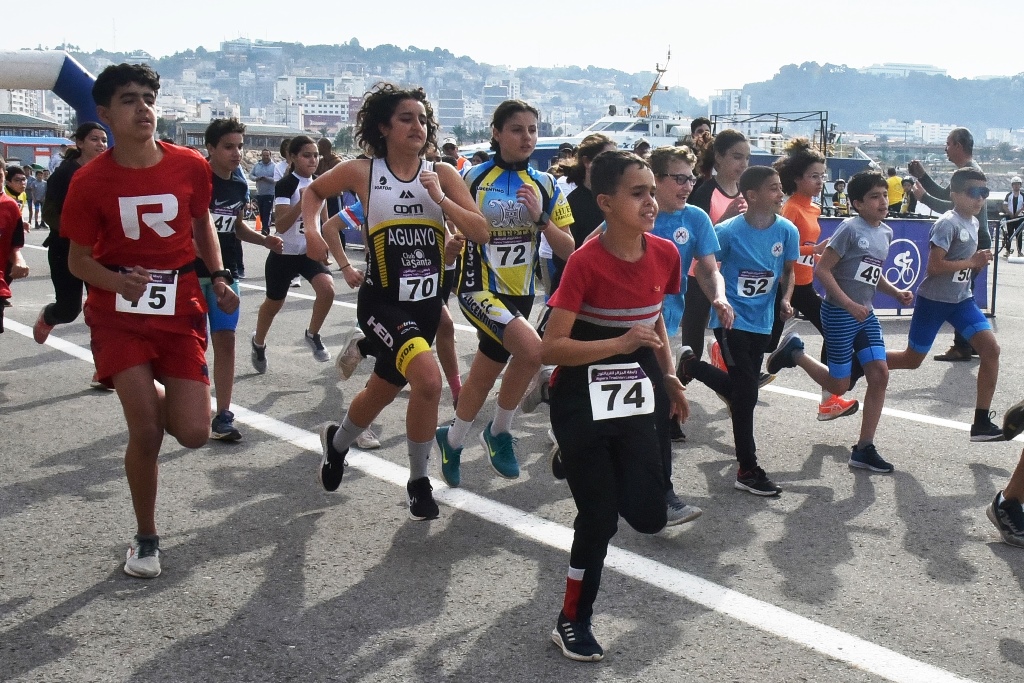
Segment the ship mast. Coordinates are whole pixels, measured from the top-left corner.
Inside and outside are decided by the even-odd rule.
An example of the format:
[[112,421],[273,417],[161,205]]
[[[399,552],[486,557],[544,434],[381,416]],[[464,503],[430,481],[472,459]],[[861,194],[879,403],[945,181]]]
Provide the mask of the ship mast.
[[633,97],[632,101],[640,105],[637,115],[640,119],[650,116],[652,99],[655,92],[661,90],[668,91],[668,86],[659,87],[660,81],[663,75],[667,71],[667,67],[671,57],[671,50],[669,49],[666,61],[666,66],[662,69],[656,62],[656,69],[657,75],[647,94],[639,98]]

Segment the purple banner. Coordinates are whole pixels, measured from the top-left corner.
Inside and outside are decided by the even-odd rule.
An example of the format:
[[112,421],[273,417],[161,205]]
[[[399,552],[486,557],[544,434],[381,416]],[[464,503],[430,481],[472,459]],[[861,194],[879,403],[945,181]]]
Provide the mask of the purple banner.
[[[929,230],[934,221],[922,219],[907,219],[891,218],[884,221],[893,229],[893,238],[886,261],[883,267],[883,277],[899,289],[908,289],[916,294],[917,288],[924,278],[929,250]],[[880,312],[895,312],[898,316],[911,312],[912,308],[901,308],[898,302],[892,298],[877,292],[873,300],[873,307]],[[979,307],[984,310],[988,308],[988,267],[979,272],[975,282],[974,297]],[[821,239],[830,238],[844,218],[822,217],[818,219],[821,227]],[[815,279],[816,288],[824,297],[824,290]]]

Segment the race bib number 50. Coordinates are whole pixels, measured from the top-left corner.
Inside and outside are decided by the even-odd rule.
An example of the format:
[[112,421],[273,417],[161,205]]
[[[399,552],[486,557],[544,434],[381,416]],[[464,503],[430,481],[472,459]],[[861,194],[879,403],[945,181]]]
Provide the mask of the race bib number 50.
[[591,365],[588,369],[590,400],[594,421],[654,413],[654,395],[652,382],[637,363],[625,363],[623,364]]
[[953,275],[953,283],[965,283],[970,282],[971,276],[971,269],[962,269],[964,270],[956,271]]
[[117,294],[115,309],[120,312],[137,314],[172,316],[175,312],[175,307],[177,283],[177,272],[164,270],[149,270],[151,280],[148,284],[144,293],[137,302],[132,302]]

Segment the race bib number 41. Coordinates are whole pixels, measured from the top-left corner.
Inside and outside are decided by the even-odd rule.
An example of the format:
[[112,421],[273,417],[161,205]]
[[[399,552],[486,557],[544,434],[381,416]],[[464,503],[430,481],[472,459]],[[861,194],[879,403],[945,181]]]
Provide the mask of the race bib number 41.
[[120,312],[136,314],[172,316],[175,312],[176,291],[178,282],[176,271],[158,270],[149,270],[151,280],[148,284],[144,293],[137,302],[132,302],[117,294],[115,309]]
[[653,385],[638,363],[625,363],[623,364],[591,365],[588,369],[589,389],[593,417],[594,421],[654,413],[654,400]]

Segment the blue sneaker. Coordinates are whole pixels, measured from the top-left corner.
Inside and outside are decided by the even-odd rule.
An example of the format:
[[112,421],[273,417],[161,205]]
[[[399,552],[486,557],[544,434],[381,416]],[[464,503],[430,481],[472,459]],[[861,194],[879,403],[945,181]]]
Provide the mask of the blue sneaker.
[[228,410],[222,410],[213,419],[211,425],[211,438],[229,442],[236,442],[242,438],[241,434],[234,426],[234,414]]
[[441,452],[441,473],[444,480],[449,487],[456,488],[461,484],[460,469],[462,447],[456,449],[450,445],[448,439],[448,433],[451,425],[446,425],[437,429],[435,433],[435,440],[438,445]]
[[873,472],[886,473],[890,473],[894,471],[894,467],[880,456],[873,444],[869,444],[862,449],[858,449],[854,444],[848,464],[852,468],[857,468],[866,469]]
[[480,435],[480,440],[488,452],[490,465],[502,478],[515,479],[520,476],[519,467],[514,448],[515,440],[509,433],[505,432],[491,436],[491,422],[489,422]]
[[777,348],[768,357],[766,365],[767,374],[774,375],[784,368],[792,368],[796,366],[794,355],[799,351],[803,351],[804,347],[804,343],[800,337],[796,332],[788,332],[781,340]]

